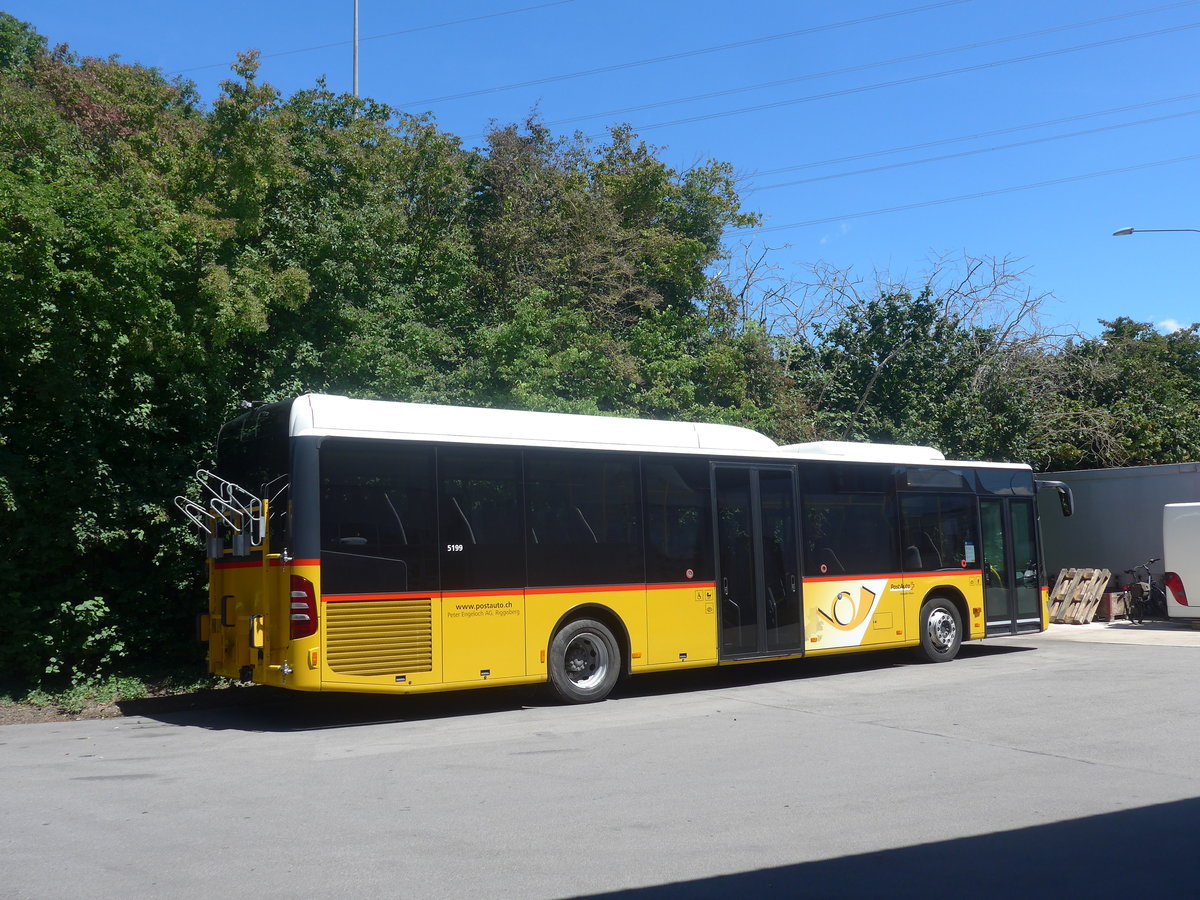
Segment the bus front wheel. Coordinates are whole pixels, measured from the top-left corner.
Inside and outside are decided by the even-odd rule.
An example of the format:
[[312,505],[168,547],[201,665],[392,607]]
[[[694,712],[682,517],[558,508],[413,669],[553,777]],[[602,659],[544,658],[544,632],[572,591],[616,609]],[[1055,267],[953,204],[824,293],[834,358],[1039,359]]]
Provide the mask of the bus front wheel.
[[603,700],[616,684],[620,673],[620,653],[617,642],[610,630],[603,623],[590,619],[577,619],[563,626],[554,636],[549,646],[548,661],[548,675],[551,686],[562,700],[572,703],[585,703]]
[[919,624],[920,634],[920,647],[914,649],[919,659],[930,662],[944,662],[954,659],[961,645],[962,633],[961,617],[956,606],[946,598],[934,597],[925,601],[921,609]]

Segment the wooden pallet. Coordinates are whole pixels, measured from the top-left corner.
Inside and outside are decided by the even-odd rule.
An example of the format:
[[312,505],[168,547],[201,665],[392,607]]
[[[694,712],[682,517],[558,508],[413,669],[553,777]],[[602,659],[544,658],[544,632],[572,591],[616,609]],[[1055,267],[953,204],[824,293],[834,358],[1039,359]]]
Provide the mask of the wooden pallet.
[[1105,569],[1062,569],[1048,602],[1050,621],[1054,623],[1085,624],[1092,621],[1111,577],[1110,571]]

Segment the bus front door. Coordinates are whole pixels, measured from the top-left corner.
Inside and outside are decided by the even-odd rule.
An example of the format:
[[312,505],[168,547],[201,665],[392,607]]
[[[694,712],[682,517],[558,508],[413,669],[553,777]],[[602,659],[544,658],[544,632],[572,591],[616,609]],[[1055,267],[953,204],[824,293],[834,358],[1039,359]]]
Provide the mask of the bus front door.
[[799,653],[803,647],[797,529],[795,473],[789,468],[714,465],[714,492],[720,610],[720,646],[722,659]]
[[1041,583],[1036,539],[1034,506],[1032,500],[987,498],[979,500],[982,529],[984,594],[987,636],[1041,630]]

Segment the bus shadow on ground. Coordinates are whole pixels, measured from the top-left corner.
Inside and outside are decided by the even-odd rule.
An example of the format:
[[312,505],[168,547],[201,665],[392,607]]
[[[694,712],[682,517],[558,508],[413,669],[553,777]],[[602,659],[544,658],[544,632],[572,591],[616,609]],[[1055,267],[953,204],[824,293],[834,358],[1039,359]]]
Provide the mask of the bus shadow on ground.
[[207,692],[210,696],[195,698],[154,698],[118,703],[125,716],[139,716],[174,725],[253,732],[299,732],[368,725],[419,721],[479,715],[516,710],[535,704],[532,690],[527,687],[507,687],[459,692],[402,696],[336,692],[322,693],[292,691],[255,685]]
[[601,900],[658,900],[662,898],[716,898],[762,896],[840,898],[882,897],[899,898],[941,896],[981,898],[1100,897],[1196,897],[1198,869],[1194,842],[1194,824],[1200,816],[1200,798],[1173,802],[1002,832],[689,881],[578,896]]
[[[176,696],[123,701],[117,703],[124,716],[139,716],[170,724],[218,730],[241,730],[251,732],[291,732],[483,715],[559,705],[546,685],[504,687],[410,695],[295,692],[251,684]],[[622,680],[608,702],[784,682],[918,666],[908,651],[884,651],[813,659],[800,659],[646,674]],[[1034,649],[1026,647],[968,644],[962,647],[957,665],[988,657]]]
[[[910,650],[885,650],[807,659],[755,662],[750,664],[656,673],[625,680],[617,690],[617,696],[624,697],[655,696],[699,690],[728,688],[822,678],[851,673],[860,673],[927,665],[917,661]],[[960,649],[959,660],[969,660],[1029,650],[1034,648],[973,644],[966,644]]]

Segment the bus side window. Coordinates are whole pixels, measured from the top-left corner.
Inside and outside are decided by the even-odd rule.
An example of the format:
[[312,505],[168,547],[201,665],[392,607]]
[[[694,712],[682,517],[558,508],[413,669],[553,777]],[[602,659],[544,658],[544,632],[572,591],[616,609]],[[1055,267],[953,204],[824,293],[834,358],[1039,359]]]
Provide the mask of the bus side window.
[[901,496],[901,521],[905,571],[928,571],[978,568],[977,509],[975,496],[960,494],[911,494]]
[[429,448],[397,446],[391,442],[373,442],[326,440],[320,450],[321,483],[320,516],[322,588],[327,593],[361,593],[423,591],[436,588],[437,576],[433,494],[433,453]]
[[534,586],[561,586],[642,583],[644,579],[638,464],[636,456],[588,452],[528,450],[525,457],[527,501],[529,585]]
[[523,587],[525,583],[523,524],[521,496],[521,451],[500,447],[451,447],[438,450],[440,506],[440,531],[438,544],[441,563],[442,589],[447,590],[488,589]]
[[894,503],[888,495],[873,493],[847,493],[843,494],[810,494],[803,499],[804,518],[803,527],[805,576],[812,577],[840,575],[887,574],[898,570],[900,562],[896,538]]
[[647,582],[652,583],[676,583],[688,580],[710,581],[715,577],[712,547],[711,494],[708,459],[645,457],[643,461]]

